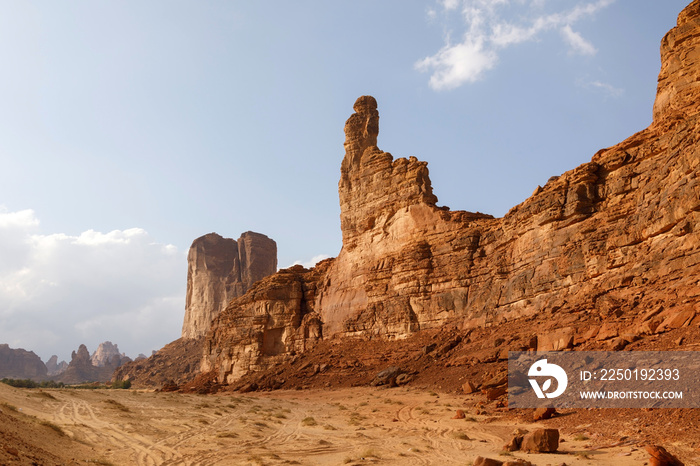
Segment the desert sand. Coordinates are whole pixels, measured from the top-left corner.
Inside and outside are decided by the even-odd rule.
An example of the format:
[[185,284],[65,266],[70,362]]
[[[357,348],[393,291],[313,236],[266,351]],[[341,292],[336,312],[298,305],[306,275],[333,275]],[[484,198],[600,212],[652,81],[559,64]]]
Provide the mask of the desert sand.
[[[51,426],[79,448],[65,452],[64,462],[76,464],[153,465],[176,464],[194,465],[323,464],[470,464],[479,455],[504,461],[522,458],[537,465],[642,464],[649,458],[643,448],[630,444],[597,448],[594,440],[583,434],[588,426],[561,432],[563,440],[557,454],[505,453],[502,448],[516,428],[531,429],[547,424],[523,424],[506,417],[470,415],[475,403],[467,396],[447,395],[420,388],[348,388],[336,390],[282,391],[248,394],[201,395],[134,390],[16,389],[0,384],[0,409],[31,420],[35,418],[38,426]],[[39,435],[35,441],[37,448],[51,449],[52,435]],[[453,419],[456,410],[463,408],[467,414],[466,419]],[[20,448],[13,464],[23,464]]]

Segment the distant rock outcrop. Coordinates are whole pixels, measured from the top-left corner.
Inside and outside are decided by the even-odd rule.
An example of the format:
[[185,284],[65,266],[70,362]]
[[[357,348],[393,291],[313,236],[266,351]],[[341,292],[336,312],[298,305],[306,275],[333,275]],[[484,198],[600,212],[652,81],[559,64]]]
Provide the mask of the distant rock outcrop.
[[90,382],[106,382],[110,380],[113,372],[124,363],[132,361],[128,358],[122,357],[118,354],[114,355],[105,362],[103,366],[94,366],[88,350],[84,344],[81,344],[77,352],[73,351],[71,357],[71,361],[65,371],[54,380],[69,384],[74,384]]
[[68,363],[66,361],[62,361],[58,364],[58,358],[56,355],[52,355],[50,359],[46,363],[46,367],[48,372],[47,374],[49,378],[57,376],[63,373],[66,369],[68,367]]
[[78,383],[95,381],[94,373],[96,368],[91,363],[89,351],[83,343],[79,347],[77,352],[73,351],[71,355],[71,360],[68,366],[64,372],[59,378],[59,380],[65,383]]
[[0,344],[0,378],[43,380],[47,377],[47,368],[38,356],[33,352],[22,349],[12,349],[6,344]]
[[191,339],[202,337],[209,329],[212,321],[227,305],[234,298],[242,295],[257,281],[277,271],[277,247],[275,241],[262,234],[248,231],[242,234],[238,241],[228,238],[224,238],[214,232],[195,239],[188,252],[188,272],[185,316],[182,331],[182,338]]
[[413,157],[396,159],[376,146],[379,115],[374,97],[360,96],[345,127],[345,150],[339,186],[343,243],[339,256],[311,270],[289,269],[262,280],[245,295],[235,300],[218,316],[206,338],[202,367],[215,373],[219,382],[232,382],[248,371],[266,368],[322,338],[360,335],[402,339],[412,332],[449,323],[463,328],[490,325],[520,317],[575,310],[605,315],[625,313],[641,331],[697,324],[700,296],[697,278],[700,268],[700,85],[700,0],[695,0],[679,15],[678,24],[661,42],[662,65],[652,125],[615,146],[598,152],[590,162],[554,178],[501,218],[438,207],[425,164]]
[[102,367],[107,365],[116,357],[120,359],[126,356],[119,352],[118,345],[114,344],[109,341],[101,343],[91,357],[91,362],[93,366],[98,367]]

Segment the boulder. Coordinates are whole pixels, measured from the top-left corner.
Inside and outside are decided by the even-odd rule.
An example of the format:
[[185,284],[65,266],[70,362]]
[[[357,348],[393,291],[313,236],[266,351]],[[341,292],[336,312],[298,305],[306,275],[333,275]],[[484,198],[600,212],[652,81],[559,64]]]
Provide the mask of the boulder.
[[481,390],[486,396],[487,400],[492,401],[497,399],[507,394],[507,386],[502,386],[493,388],[485,389]]
[[521,450],[526,452],[541,453],[551,453],[557,451],[559,444],[559,433],[558,429],[537,429],[524,435],[521,445]]
[[693,308],[688,308],[669,312],[669,315],[665,319],[656,329],[656,333],[660,333],[666,331],[675,329],[690,325],[696,314]]
[[469,394],[474,393],[478,390],[478,386],[473,382],[469,380],[462,385],[462,389],[465,394]]
[[474,466],[502,466],[503,462],[498,460],[477,456],[474,460],[472,464]]
[[556,413],[556,409],[552,407],[541,407],[536,409],[533,413],[533,421],[537,421],[549,419]]
[[573,348],[575,331],[572,327],[567,327],[559,329],[538,336],[537,345],[537,351],[559,351]]
[[511,438],[509,442],[505,444],[503,448],[506,451],[511,451],[509,452],[521,450],[520,449],[522,444],[523,436],[522,434],[516,434],[511,437]]
[[397,377],[403,373],[402,369],[396,366],[392,366],[379,372],[370,384],[372,386],[379,386],[383,385],[396,386],[397,384]]
[[649,465],[652,466],[683,466],[683,463],[670,453],[663,447],[658,445],[646,445],[645,450],[650,454]]
[[508,382],[508,376],[507,372],[503,372],[505,373],[498,374],[488,379],[482,383],[481,388],[486,389],[498,387],[506,385]]
[[617,337],[619,333],[617,324],[610,322],[605,322],[600,328],[596,336],[596,340],[601,341],[611,339]]

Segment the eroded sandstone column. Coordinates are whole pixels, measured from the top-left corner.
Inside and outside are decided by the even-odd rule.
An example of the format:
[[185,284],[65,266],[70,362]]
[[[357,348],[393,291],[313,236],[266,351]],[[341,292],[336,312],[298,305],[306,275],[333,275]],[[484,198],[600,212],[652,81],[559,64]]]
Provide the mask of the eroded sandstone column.
[[188,268],[186,308],[182,332],[182,337],[188,339],[202,337],[209,329],[212,321],[226,306],[234,298],[242,295],[257,281],[277,271],[277,250],[275,241],[262,234],[251,232],[244,232],[238,241],[212,233],[200,237],[193,242],[188,254]]

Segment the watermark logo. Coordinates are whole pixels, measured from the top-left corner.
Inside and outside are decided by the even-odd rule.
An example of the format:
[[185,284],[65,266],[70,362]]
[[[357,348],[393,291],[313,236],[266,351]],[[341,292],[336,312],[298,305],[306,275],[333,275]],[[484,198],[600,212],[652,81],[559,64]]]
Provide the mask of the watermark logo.
[[555,351],[543,352],[522,351],[509,353],[508,368],[508,408],[537,408],[545,405],[556,408],[700,408],[700,351]]
[[[555,398],[563,394],[566,389],[568,382],[568,378],[566,372],[559,365],[547,363],[547,359],[543,359],[534,363],[530,368],[528,372],[528,377],[547,377],[541,387],[537,380],[530,378],[529,381],[538,398]],[[552,386],[552,380],[556,380],[557,383],[556,390],[548,392]]]

